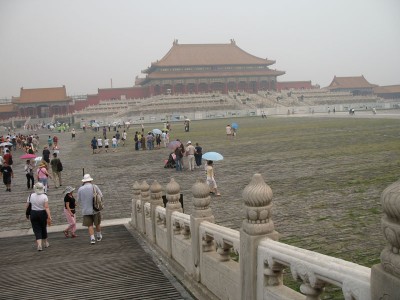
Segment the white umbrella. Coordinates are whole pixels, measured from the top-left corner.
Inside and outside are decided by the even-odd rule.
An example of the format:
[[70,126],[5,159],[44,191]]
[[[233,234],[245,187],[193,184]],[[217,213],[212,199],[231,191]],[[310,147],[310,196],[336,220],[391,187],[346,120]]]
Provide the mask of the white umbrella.
[[202,158],[206,160],[217,161],[223,160],[223,156],[220,153],[216,152],[207,152],[202,155]]
[[42,156],[38,156],[40,157],[37,157],[34,159],[35,163],[35,165],[38,165],[36,164],[42,160]]
[[14,145],[12,143],[8,142],[2,142],[4,143],[0,143],[0,147],[10,146]]
[[155,134],[162,134],[162,131],[159,129],[154,129],[151,131]]

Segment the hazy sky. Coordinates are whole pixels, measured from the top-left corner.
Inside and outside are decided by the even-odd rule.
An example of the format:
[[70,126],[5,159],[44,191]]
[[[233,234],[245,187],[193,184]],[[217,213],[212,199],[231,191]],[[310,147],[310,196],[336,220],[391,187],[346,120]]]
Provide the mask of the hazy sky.
[[136,77],[153,62],[163,57],[171,47],[174,39],[178,39],[180,44],[211,43],[228,43],[232,37],[241,49],[255,56],[277,60],[271,68],[286,71],[286,75],[278,77],[279,81],[311,80],[313,84],[319,84],[323,87],[329,85],[334,75],[341,76],[357,76],[364,75],[369,82],[381,85],[400,84],[400,0],[394,0],[240,0],[204,0],[200,1],[180,0],[108,0],[0,0],[0,98],[18,96],[21,88],[34,88],[66,86],[68,95],[97,93],[97,88],[109,88],[112,80],[114,88],[132,86]]

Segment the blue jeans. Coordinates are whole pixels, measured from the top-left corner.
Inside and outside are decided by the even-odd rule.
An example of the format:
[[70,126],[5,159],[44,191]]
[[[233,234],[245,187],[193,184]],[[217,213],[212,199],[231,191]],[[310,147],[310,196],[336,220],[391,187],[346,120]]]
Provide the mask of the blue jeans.
[[43,184],[45,193],[47,193],[48,182],[48,178],[40,178],[39,177],[38,182],[41,182]]
[[176,164],[176,171],[182,171],[182,158],[178,157],[176,157],[176,162],[175,160]]

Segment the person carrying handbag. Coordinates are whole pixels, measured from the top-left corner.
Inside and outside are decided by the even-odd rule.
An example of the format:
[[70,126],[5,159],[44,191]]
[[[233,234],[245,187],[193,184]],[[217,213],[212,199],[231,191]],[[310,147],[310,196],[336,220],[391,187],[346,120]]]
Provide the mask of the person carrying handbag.
[[37,251],[43,251],[43,246],[46,248],[50,246],[48,241],[47,226],[51,224],[51,219],[52,221],[50,210],[48,203],[48,198],[44,191],[44,187],[42,183],[39,182],[34,185],[34,192],[28,198],[26,204],[26,208],[28,208],[30,202],[31,204],[31,209],[29,217],[36,240],[37,246]]

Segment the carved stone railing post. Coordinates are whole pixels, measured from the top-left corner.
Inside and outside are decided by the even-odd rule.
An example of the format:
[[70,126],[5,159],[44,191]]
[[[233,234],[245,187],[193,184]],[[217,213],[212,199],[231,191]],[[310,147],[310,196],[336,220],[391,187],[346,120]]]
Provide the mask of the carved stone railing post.
[[257,292],[256,288],[257,276],[257,248],[261,239],[268,237],[274,240],[278,240],[278,234],[274,229],[274,225],[271,218],[272,200],[273,194],[271,188],[265,183],[261,174],[254,174],[251,181],[246,187],[243,192],[245,218],[240,231],[240,254],[241,290],[241,299],[256,299]]
[[324,290],[326,283],[320,280],[316,279],[314,272],[309,272],[308,268],[304,264],[295,265],[291,266],[291,270],[293,278],[298,281],[301,281],[300,289],[301,293],[305,295],[307,300],[319,300],[321,295]]
[[211,200],[209,193],[209,187],[203,179],[198,179],[192,187],[193,200],[194,210],[190,217],[191,225],[191,240],[193,257],[194,271],[193,275],[195,280],[200,281],[200,247],[204,247],[204,241],[200,240],[203,238],[199,234],[199,227],[202,221],[207,221],[215,224],[215,219],[212,212],[211,208],[209,207]]
[[400,299],[400,180],[385,188],[381,196],[381,201],[384,215],[381,221],[384,236],[388,243],[388,244],[380,254],[381,264],[374,265],[371,270],[371,299]]
[[135,181],[132,187],[133,192],[132,205],[131,223],[134,228],[138,228],[138,225],[136,203],[139,199],[140,201],[140,186],[138,182],[136,181]]
[[150,187],[150,205],[151,209],[150,210],[150,214],[152,233],[150,237],[151,241],[156,242],[156,225],[157,221],[156,217],[156,213],[155,211],[157,206],[163,206],[162,193],[162,186],[155,180],[154,180]]
[[143,233],[146,233],[145,218],[145,211],[144,206],[146,202],[149,202],[150,198],[149,190],[149,186],[145,180],[144,180],[140,186],[141,208],[142,216],[142,229]]
[[174,229],[172,227],[171,216],[174,211],[183,212],[181,205],[179,201],[180,197],[180,187],[178,183],[172,178],[166,187],[166,197],[168,201],[166,205],[166,215],[167,237],[167,246],[168,256],[172,258],[172,241],[174,233],[173,234]]

